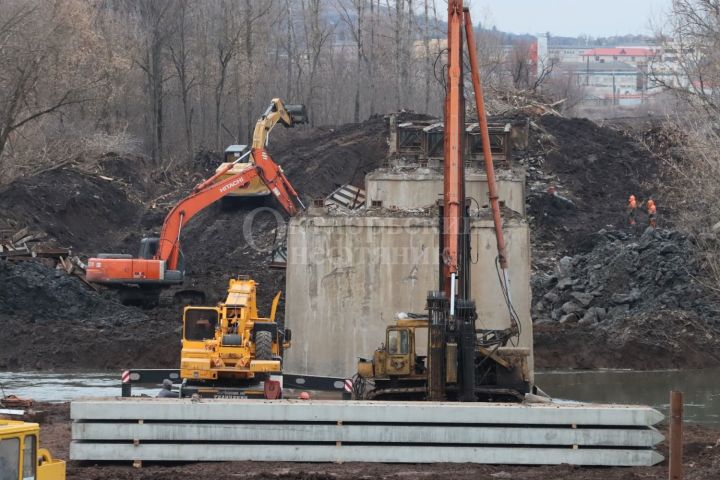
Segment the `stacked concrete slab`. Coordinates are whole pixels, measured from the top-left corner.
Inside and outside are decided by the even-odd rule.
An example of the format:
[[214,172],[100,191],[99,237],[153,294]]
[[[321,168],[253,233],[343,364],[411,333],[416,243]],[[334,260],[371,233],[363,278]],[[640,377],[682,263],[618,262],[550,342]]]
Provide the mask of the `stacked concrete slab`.
[[[339,208],[316,208],[291,220],[288,231],[288,257],[285,312],[286,326],[294,330],[293,347],[286,352],[285,369],[294,373],[351,377],[356,372],[357,357],[369,358],[384,340],[386,327],[401,312],[424,313],[427,291],[439,289],[439,224],[436,203],[442,196],[442,172],[436,150],[424,151],[439,142],[424,139],[423,134],[438,135],[438,125],[430,121],[401,123],[399,127],[391,118],[389,149],[386,166],[368,174],[364,186],[367,194],[365,207],[354,210]],[[497,129],[497,169],[500,201],[503,205],[503,229],[508,245],[512,300],[521,322],[522,332],[517,346],[531,349],[530,368],[532,377],[532,341],[529,231],[525,219],[524,170],[512,160],[511,137],[524,138],[508,125]],[[477,168],[477,162],[466,171],[466,196],[473,198],[471,290],[478,307],[478,328],[500,329],[510,326],[510,317],[499,286],[495,261],[497,255],[494,229],[489,215],[486,174]],[[468,125],[468,136],[475,127]]]
[[70,459],[91,461],[246,461],[341,462],[353,461],[407,463],[453,462],[461,463],[605,465],[610,466],[639,466],[657,464],[663,458],[652,448],[664,438],[651,426],[663,419],[660,413],[648,407],[575,404],[571,405],[541,404],[536,405],[459,403],[303,401],[137,399],[77,400],[71,404],[72,429]]

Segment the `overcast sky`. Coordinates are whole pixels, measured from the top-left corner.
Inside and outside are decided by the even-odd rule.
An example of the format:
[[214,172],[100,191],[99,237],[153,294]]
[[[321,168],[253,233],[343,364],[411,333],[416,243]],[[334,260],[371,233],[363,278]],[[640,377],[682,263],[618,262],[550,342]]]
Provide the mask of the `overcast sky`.
[[[586,34],[595,37],[629,34],[650,34],[649,21],[651,16],[656,18],[669,8],[672,0],[466,0],[465,5],[470,4],[474,24],[483,19],[489,19],[499,30],[515,33],[540,33],[548,31],[552,34],[562,36],[575,36]],[[438,7],[444,3],[438,1]]]

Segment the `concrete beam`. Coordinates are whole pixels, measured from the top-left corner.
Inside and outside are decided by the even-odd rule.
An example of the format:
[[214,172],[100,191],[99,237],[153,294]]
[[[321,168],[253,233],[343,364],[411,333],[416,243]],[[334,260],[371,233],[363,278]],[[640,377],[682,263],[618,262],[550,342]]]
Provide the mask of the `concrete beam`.
[[70,448],[70,459],[75,460],[113,461],[266,461],[313,462],[367,462],[400,463],[467,463],[545,465],[562,464],[596,466],[650,466],[662,461],[663,457],[655,451],[631,449],[588,449],[482,447],[394,446],[390,448],[383,446],[352,445],[346,447],[333,445],[217,444],[202,446],[195,444],[113,444],[72,442]]
[[72,438],[77,441],[164,441],[241,442],[285,442],[304,443],[313,442],[396,443],[405,444],[422,443],[426,444],[533,445],[638,447],[653,447],[665,438],[655,429],[587,428],[518,427],[414,426],[401,425],[390,427],[378,425],[281,424],[193,423],[146,423],[75,423],[72,427]]
[[657,410],[644,406],[599,405],[593,404],[509,404],[461,403],[332,401],[328,400],[303,401],[299,400],[209,400],[193,401],[189,399],[132,399],[75,401],[71,403],[71,418],[75,420],[140,420],[223,421],[324,422],[415,423],[421,419],[423,423],[545,425],[628,426],[651,426],[665,418]]

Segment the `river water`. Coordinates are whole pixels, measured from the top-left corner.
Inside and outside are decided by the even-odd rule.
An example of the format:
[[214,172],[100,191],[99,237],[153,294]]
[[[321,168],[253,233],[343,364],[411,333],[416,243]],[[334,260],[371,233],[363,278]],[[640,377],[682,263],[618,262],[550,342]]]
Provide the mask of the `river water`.
[[[720,425],[720,369],[700,370],[642,371],[601,370],[597,371],[549,371],[536,373],[536,384],[554,398],[586,402],[650,405],[667,415],[670,389],[678,389],[684,392],[686,421]],[[31,398],[37,401],[68,401],[79,397],[116,396],[120,394],[120,374],[78,372],[72,373],[24,372],[18,373],[0,372],[0,383],[6,393]],[[133,394],[157,395],[158,387],[147,388],[133,386]]]
[[536,373],[536,384],[554,398],[568,399],[587,402],[649,405],[668,415],[670,390],[676,389],[684,392],[684,417],[686,421],[701,423],[720,425],[720,368],[697,370],[629,371],[608,370],[592,371],[555,371]]

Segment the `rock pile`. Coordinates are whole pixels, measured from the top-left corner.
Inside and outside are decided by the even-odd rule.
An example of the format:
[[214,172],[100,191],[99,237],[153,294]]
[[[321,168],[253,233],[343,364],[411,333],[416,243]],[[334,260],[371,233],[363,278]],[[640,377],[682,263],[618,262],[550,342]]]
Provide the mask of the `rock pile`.
[[694,254],[695,246],[691,236],[675,230],[649,229],[639,237],[622,231],[601,230],[594,235],[594,248],[587,253],[563,257],[552,273],[533,276],[534,301],[533,316],[537,324],[556,322],[563,324],[578,323],[581,327],[622,319],[645,312],[664,310],[692,311],[711,323],[715,322],[719,312],[716,302],[709,298],[707,290],[696,281],[699,266]]

